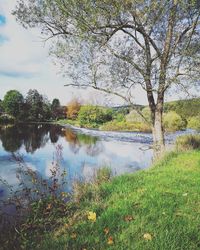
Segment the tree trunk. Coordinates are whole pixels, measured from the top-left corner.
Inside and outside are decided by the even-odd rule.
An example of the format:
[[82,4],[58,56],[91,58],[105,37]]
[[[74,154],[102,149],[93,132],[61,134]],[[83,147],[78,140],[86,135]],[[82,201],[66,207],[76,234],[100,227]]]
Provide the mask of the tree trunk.
[[164,134],[164,132],[162,124],[162,110],[155,110],[154,118],[153,123],[152,131],[153,137],[153,142],[154,158],[157,158],[164,154],[165,149]]

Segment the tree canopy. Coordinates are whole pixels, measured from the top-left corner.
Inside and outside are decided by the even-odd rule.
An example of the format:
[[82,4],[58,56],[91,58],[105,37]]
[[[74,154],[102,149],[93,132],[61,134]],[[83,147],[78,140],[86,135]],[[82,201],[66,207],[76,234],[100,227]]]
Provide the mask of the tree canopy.
[[9,114],[15,117],[15,118],[19,118],[19,114],[20,115],[24,100],[23,96],[19,91],[15,90],[9,90],[4,97],[3,104],[4,110]]
[[199,44],[200,26],[200,10],[198,1],[178,0],[161,1],[151,0],[126,0],[122,1],[114,0],[107,0],[103,1],[97,0],[43,0],[39,1],[19,0],[14,13],[18,21],[26,27],[40,27],[46,39],[55,38],[52,53],[61,65],[68,76],[72,78],[70,85],[81,87],[92,87],[110,94],[114,94],[122,98],[128,103],[134,103],[134,91],[138,84],[146,93],[151,113],[151,120],[155,146],[163,149],[164,141],[162,123],[163,106],[165,95],[170,89],[178,91],[182,90],[187,91],[193,86],[199,86],[199,80],[200,48]]

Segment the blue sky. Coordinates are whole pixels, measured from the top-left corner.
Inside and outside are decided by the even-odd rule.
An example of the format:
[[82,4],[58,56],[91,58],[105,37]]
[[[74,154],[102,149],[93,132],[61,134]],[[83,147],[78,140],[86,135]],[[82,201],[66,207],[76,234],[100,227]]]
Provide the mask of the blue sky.
[[[26,94],[29,89],[34,88],[43,94],[45,94],[51,100],[55,97],[60,99],[63,104],[65,104],[70,101],[73,97],[80,97],[84,100],[88,100],[95,104],[101,104],[105,103],[103,95],[91,90],[80,90],[64,87],[64,84],[69,83],[69,80],[58,74],[59,68],[54,65],[51,58],[48,55],[48,50],[49,44],[44,44],[41,40],[40,31],[35,29],[33,30],[29,30],[25,29],[18,24],[17,23],[14,17],[11,13],[15,6],[17,0],[0,0],[0,75],[0,99],[2,99],[6,92],[11,89],[18,89],[22,94]],[[139,103],[145,103],[146,101],[144,94],[138,93],[137,98]],[[120,103],[120,101],[116,99],[115,103]]]
[[[58,74],[59,70],[58,66],[55,66],[48,54],[50,44],[44,44],[41,39],[40,31],[36,29],[28,30],[22,27],[16,22],[15,18],[11,13],[15,6],[17,0],[0,0],[0,91],[0,99],[2,99],[6,92],[11,89],[16,89],[25,95],[29,89],[36,89],[41,93],[46,95],[51,100],[54,98],[59,98],[62,104],[67,104],[72,98],[77,97],[85,101],[95,104],[105,104],[107,101],[102,93],[96,92],[93,90],[78,90],[75,88],[67,88],[63,85],[69,83],[69,79],[65,78]],[[147,104],[146,94],[140,89],[135,89],[135,102],[141,104]],[[118,99],[113,99],[112,103],[121,104],[124,102]],[[171,95],[169,100],[177,99],[177,95]]]

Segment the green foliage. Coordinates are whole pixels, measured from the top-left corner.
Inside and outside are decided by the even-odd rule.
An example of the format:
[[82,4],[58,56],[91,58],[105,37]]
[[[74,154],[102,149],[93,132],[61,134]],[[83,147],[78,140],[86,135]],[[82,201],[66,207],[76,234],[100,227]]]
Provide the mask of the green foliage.
[[[150,169],[132,174],[115,177],[112,181],[104,182],[100,185],[84,184],[78,188],[81,193],[74,203],[73,207],[66,216],[57,218],[59,222],[54,229],[46,233],[41,231],[40,237],[37,238],[37,249],[45,250],[52,249],[97,249],[109,249],[124,250],[129,249],[146,250],[151,249],[160,250],[175,249],[188,250],[199,249],[199,222],[200,218],[198,205],[199,199],[200,157],[200,151],[192,151],[194,152],[173,153]],[[23,232],[24,240],[27,239],[26,247],[30,249],[32,244],[36,244],[36,238],[30,239],[24,232],[30,233],[29,229]],[[96,221],[92,221],[88,219],[88,212],[92,212],[96,214]],[[41,210],[41,223],[42,225],[44,214]]]
[[101,126],[100,127],[101,130],[112,131],[128,131],[145,132],[151,132],[151,130],[150,126],[145,123],[137,122],[133,122],[133,123],[122,120],[122,121],[113,120],[113,121],[108,122],[104,124]]
[[181,117],[181,116],[176,113],[177,112],[171,111],[165,114],[164,115],[163,122],[165,130],[168,131],[172,132],[174,131],[183,130],[185,129],[187,124],[186,123]]
[[117,122],[121,122],[125,121],[125,115],[121,113],[117,113],[116,115],[115,113],[114,120],[116,120]]
[[4,97],[3,104],[4,109],[6,113],[13,116],[18,119],[20,116],[21,110],[23,105],[24,99],[22,95],[19,91],[15,90],[9,90]]
[[133,110],[127,115],[126,116],[126,120],[127,122],[136,123],[144,122],[144,120],[142,116],[135,110]]
[[200,115],[198,116],[190,117],[188,121],[187,127],[192,129],[199,130],[200,130]]
[[6,114],[4,114],[0,116],[0,124],[13,124],[15,122],[15,118],[13,116]]
[[34,89],[30,89],[27,94],[26,98],[25,99],[26,104],[27,120],[32,121],[42,121],[49,120],[51,117],[51,109],[49,101],[36,90]]
[[193,98],[195,99],[182,100],[165,103],[164,108],[164,112],[174,111],[178,114],[184,119],[187,119],[194,116],[199,116],[200,114],[200,98]]
[[64,112],[63,107],[61,107],[59,99],[55,98],[56,99],[53,99],[51,106],[51,112],[52,118],[57,120],[58,119],[62,119],[66,117],[66,109]]
[[196,135],[189,135],[179,136],[176,141],[176,146],[177,150],[187,150],[200,149],[200,135],[198,134],[194,134]]
[[[16,192],[12,186],[8,186],[8,190],[10,190],[9,199],[3,203],[3,208],[0,202],[0,216],[7,205],[17,209],[16,220],[14,224],[5,223],[5,229],[0,228],[0,240],[5,248],[3,249],[36,249],[39,241],[41,240],[41,235],[53,230],[61,224],[61,218],[69,216],[72,208],[70,201],[66,202],[70,197],[70,194],[64,191],[66,183],[66,171],[61,171],[62,150],[62,146],[57,146],[53,161],[50,166],[51,172],[51,176],[47,179],[42,178],[39,173],[27,167],[20,155],[13,155],[14,159],[18,164],[17,178],[19,182],[19,186]],[[10,235],[8,230],[14,233]],[[0,182],[3,183],[1,178],[0,176]],[[0,223],[1,221],[1,215],[0,217]]]
[[86,106],[82,106],[78,114],[78,120],[80,124],[80,126],[84,126],[97,127],[97,126],[102,124],[107,121],[110,121],[112,118],[112,111],[109,109],[104,108],[96,106],[90,105],[84,105]]
[[4,101],[0,100],[0,116],[4,111],[3,102]]

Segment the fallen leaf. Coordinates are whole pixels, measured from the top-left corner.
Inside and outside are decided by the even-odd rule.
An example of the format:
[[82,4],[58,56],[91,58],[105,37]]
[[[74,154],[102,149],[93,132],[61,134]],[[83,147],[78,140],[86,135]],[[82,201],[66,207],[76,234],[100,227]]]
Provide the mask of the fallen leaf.
[[152,240],[152,238],[151,234],[147,233],[146,232],[143,236],[144,239],[147,240]]
[[96,213],[94,212],[89,212],[88,215],[88,220],[95,221],[96,221]]
[[111,235],[108,239],[107,244],[110,245],[114,244],[113,237]]
[[134,219],[133,216],[129,215],[128,215],[126,216],[125,216],[124,220],[127,222],[129,222],[133,220]]
[[109,232],[109,228],[105,228],[104,231],[105,234],[107,235]]

